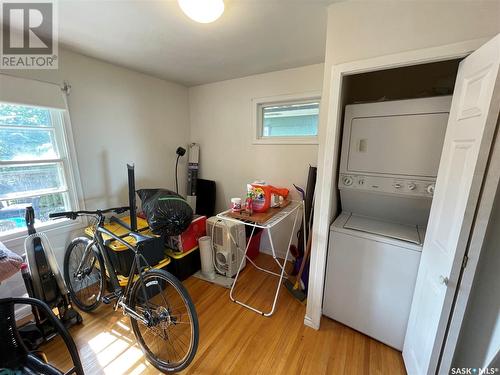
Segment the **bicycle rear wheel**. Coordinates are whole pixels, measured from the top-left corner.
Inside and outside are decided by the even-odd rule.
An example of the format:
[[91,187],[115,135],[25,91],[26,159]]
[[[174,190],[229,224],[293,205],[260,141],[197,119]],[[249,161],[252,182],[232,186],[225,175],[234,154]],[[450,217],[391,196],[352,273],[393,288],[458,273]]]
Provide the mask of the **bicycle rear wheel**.
[[64,259],[64,278],[70,294],[73,303],[79,308],[84,311],[89,312],[95,309],[100,304],[105,285],[104,265],[101,257],[95,254],[89,246],[90,240],[84,237],[80,237],[73,240],[69,245],[66,251]]
[[145,322],[138,321],[131,316],[131,324],[137,340],[150,363],[158,369],[164,372],[177,372],[187,367],[193,359],[197,351],[199,336],[199,328],[197,314],[192,301],[187,291],[177,278],[164,270],[150,270],[142,273],[142,282],[140,278],[133,285],[129,295],[128,305],[140,316],[144,318]]

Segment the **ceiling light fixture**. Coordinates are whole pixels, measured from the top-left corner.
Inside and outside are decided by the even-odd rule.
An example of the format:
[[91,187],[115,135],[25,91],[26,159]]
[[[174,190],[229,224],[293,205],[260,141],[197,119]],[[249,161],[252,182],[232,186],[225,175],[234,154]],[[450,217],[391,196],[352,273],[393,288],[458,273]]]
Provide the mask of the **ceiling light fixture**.
[[209,23],[213,22],[219,18],[224,11],[224,0],[178,0],[178,3],[183,12],[190,18],[195,21],[201,23]]

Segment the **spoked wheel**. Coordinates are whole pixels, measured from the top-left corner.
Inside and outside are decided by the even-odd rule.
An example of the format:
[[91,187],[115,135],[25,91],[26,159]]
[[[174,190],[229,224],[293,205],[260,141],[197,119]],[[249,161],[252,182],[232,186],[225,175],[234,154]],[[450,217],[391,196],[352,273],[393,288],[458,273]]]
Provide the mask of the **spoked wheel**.
[[193,359],[197,351],[199,334],[198,318],[192,301],[187,291],[177,278],[164,270],[150,270],[142,274],[142,283],[139,278],[133,286],[130,293],[128,305],[141,317],[143,321],[131,317],[131,324],[137,340],[150,363],[162,372],[177,372],[187,367]]
[[81,236],[71,242],[66,251],[64,261],[64,278],[70,293],[72,301],[77,307],[84,311],[88,312],[94,310],[100,304],[104,291],[104,265],[101,257],[97,256],[92,249],[88,248],[90,240]]

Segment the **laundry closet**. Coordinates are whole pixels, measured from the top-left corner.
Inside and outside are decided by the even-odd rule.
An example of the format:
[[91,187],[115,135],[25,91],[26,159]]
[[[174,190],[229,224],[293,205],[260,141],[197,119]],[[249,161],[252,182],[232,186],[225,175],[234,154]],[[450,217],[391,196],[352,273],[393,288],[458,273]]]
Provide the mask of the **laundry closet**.
[[460,59],[346,76],[342,88],[343,125],[339,150],[337,188],[340,210],[330,229],[323,308],[323,314],[399,350],[402,350],[434,191],[451,103],[451,99]]

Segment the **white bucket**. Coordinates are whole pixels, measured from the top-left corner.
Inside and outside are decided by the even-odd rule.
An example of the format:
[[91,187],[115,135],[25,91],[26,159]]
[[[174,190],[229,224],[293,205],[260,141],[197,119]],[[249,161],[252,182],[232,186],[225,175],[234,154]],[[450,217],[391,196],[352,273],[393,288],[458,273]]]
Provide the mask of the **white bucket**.
[[211,240],[211,236],[205,236],[198,239],[199,244],[200,253],[201,261],[201,267],[203,275],[211,280],[215,279],[215,275],[216,277],[213,261],[213,252]]

